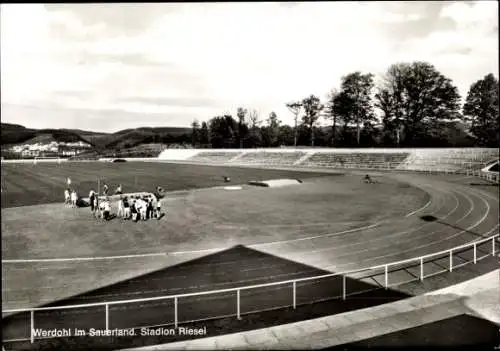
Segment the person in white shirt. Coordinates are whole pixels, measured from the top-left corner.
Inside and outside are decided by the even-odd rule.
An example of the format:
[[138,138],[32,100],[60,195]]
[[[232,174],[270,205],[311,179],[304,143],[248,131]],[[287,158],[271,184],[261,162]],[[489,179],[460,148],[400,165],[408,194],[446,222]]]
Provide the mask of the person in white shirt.
[[76,205],[78,198],[77,194],[75,190],[73,190],[71,194],[71,205],[72,207],[76,207]]
[[99,219],[100,209],[99,210],[100,205],[99,201],[98,196],[97,194],[94,195],[93,204],[94,204],[93,209],[93,213],[96,218]]
[[65,205],[69,205],[71,201],[70,197],[70,193],[69,189],[65,189],[64,193],[65,201]]
[[159,198],[157,198],[156,205],[156,217],[158,221],[161,217],[161,199]]
[[120,217],[125,217],[124,210],[124,201],[121,195],[120,198],[118,202],[118,209],[117,216]]
[[147,203],[142,199],[138,199],[140,200],[137,200],[138,207],[138,211],[140,214],[140,219],[145,220],[146,220],[147,210]]
[[103,204],[103,219],[107,221],[108,220],[110,220],[111,209],[110,202],[106,199]]

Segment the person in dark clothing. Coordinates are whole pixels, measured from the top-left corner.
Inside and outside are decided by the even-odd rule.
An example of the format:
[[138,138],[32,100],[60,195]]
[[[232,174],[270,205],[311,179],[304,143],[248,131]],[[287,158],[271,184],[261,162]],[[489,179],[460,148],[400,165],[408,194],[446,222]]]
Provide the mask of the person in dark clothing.
[[123,200],[124,213],[124,217],[122,217],[126,220],[130,219],[131,214],[130,213],[130,205],[126,196]]
[[152,199],[150,199],[152,198],[148,199],[147,212],[147,219],[152,219],[153,217],[153,208]]
[[91,191],[89,200],[92,213],[93,211],[94,213],[94,207],[95,197],[95,193],[92,191]]
[[136,222],[138,221],[138,212],[135,205],[136,203],[136,202],[134,199],[131,205],[131,208],[132,220]]

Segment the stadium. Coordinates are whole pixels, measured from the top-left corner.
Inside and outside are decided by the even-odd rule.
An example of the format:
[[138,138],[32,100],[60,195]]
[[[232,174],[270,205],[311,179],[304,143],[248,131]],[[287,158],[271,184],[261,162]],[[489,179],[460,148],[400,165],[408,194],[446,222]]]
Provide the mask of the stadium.
[[[66,349],[147,349],[164,343],[163,349],[219,349],[304,348],[343,345],[431,324],[467,315],[498,323],[498,311],[485,298],[478,308],[469,303],[466,314],[456,294],[441,292],[480,277],[488,277],[487,287],[498,275],[499,228],[498,148],[442,149],[274,149],[166,149],[156,158],[86,161],[46,160],[2,160],[2,336],[5,350]],[[72,208],[64,205],[63,191],[68,177],[80,195],[105,183],[113,187],[122,184],[125,193],[153,192],[158,185],[166,190],[162,198],[164,217],[156,221],[96,220],[87,206]],[[490,345],[496,341],[498,327],[483,327],[483,340],[468,335],[471,345],[478,342]],[[323,333],[336,333],[326,341]],[[112,212],[116,212],[116,202],[112,201]],[[314,338],[324,340],[320,346]]]

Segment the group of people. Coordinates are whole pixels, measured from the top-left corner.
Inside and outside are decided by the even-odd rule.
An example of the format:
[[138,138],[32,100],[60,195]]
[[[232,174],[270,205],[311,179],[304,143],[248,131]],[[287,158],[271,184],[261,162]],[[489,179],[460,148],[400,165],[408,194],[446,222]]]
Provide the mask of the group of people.
[[[154,194],[133,195],[129,197],[123,194],[121,183],[116,189],[114,195],[120,195],[117,205],[118,206],[116,216],[125,220],[131,220],[135,221],[151,219],[160,219],[163,215],[161,211],[161,199],[164,195],[164,190],[158,186]],[[112,203],[108,195],[109,189],[108,185],[104,183],[102,191],[102,195],[99,199],[99,193],[94,190],[90,190],[89,195],[89,203],[93,216],[98,219],[109,220],[113,218],[112,209]],[[75,189],[71,189],[71,179],[68,177],[67,182],[68,185],[64,192],[65,200],[65,205],[77,208],[78,196]]]
[[[120,197],[118,201],[117,217],[127,220],[131,220],[135,221],[151,219],[155,218],[159,220],[162,216],[161,207],[161,200],[159,196],[155,195],[145,195],[141,196],[137,195],[129,196],[122,196],[120,190]],[[104,196],[103,200],[99,201],[98,195],[94,190],[90,190],[89,199],[91,210],[95,218],[107,220],[112,219],[112,209],[111,202],[106,192],[103,192]]]
[[154,195],[150,196],[146,195],[147,196],[133,196],[129,199],[128,197],[120,197],[120,200],[118,202],[118,211],[117,215],[125,220],[130,219],[134,221],[144,220],[151,219],[160,219],[162,215],[161,210],[161,200]]
[[64,192],[65,201],[65,205],[67,206],[76,207],[77,205],[78,196],[75,189],[66,188]]

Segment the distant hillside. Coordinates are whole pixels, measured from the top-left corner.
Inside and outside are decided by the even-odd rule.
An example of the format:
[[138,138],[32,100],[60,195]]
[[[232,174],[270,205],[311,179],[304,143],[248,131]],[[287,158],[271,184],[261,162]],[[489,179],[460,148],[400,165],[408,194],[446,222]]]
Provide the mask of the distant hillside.
[[177,139],[184,137],[185,141],[189,141],[189,136],[191,132],[190,128],[159,127],[161,128],[146,128],[128,129],[117,132],[99,140],[100,144],[107,149],[120,149],[133,147],[141,144],[154,143],[166,143],[180,141]]
[[3,123],[1,125],[1,145],[23,144],[25,143],[32,144],[37,142],[46,143],[50,143],[50,141],[65,142],[74,142],[83,141],[88,142],[87,140],[74,131],[61,129],[41,129],[41,130],[26,128],[23,126],[13,124]]
[[167,143],[188,141],[191,130],[190,128],[173,127],[144,127],[133,129],[127,129],[112,133],[95,132],[75,129],[31,129],[20,125],[5,123],[1,123],[1,144],[6,145],[30,143],[36,138],[41,137],[40,141],[52,139],[59,142],[72,142],[83,141],[89,143],[97,149],[102,151],[106,150],[110,151],[118,149],[128,148],[143,144],[154,143]]
[[15,124],[1,123],[1,145],[22,143],[32,138],[36,137],[37,133],[36,130],[28,129],[23,126],[17,125]]

